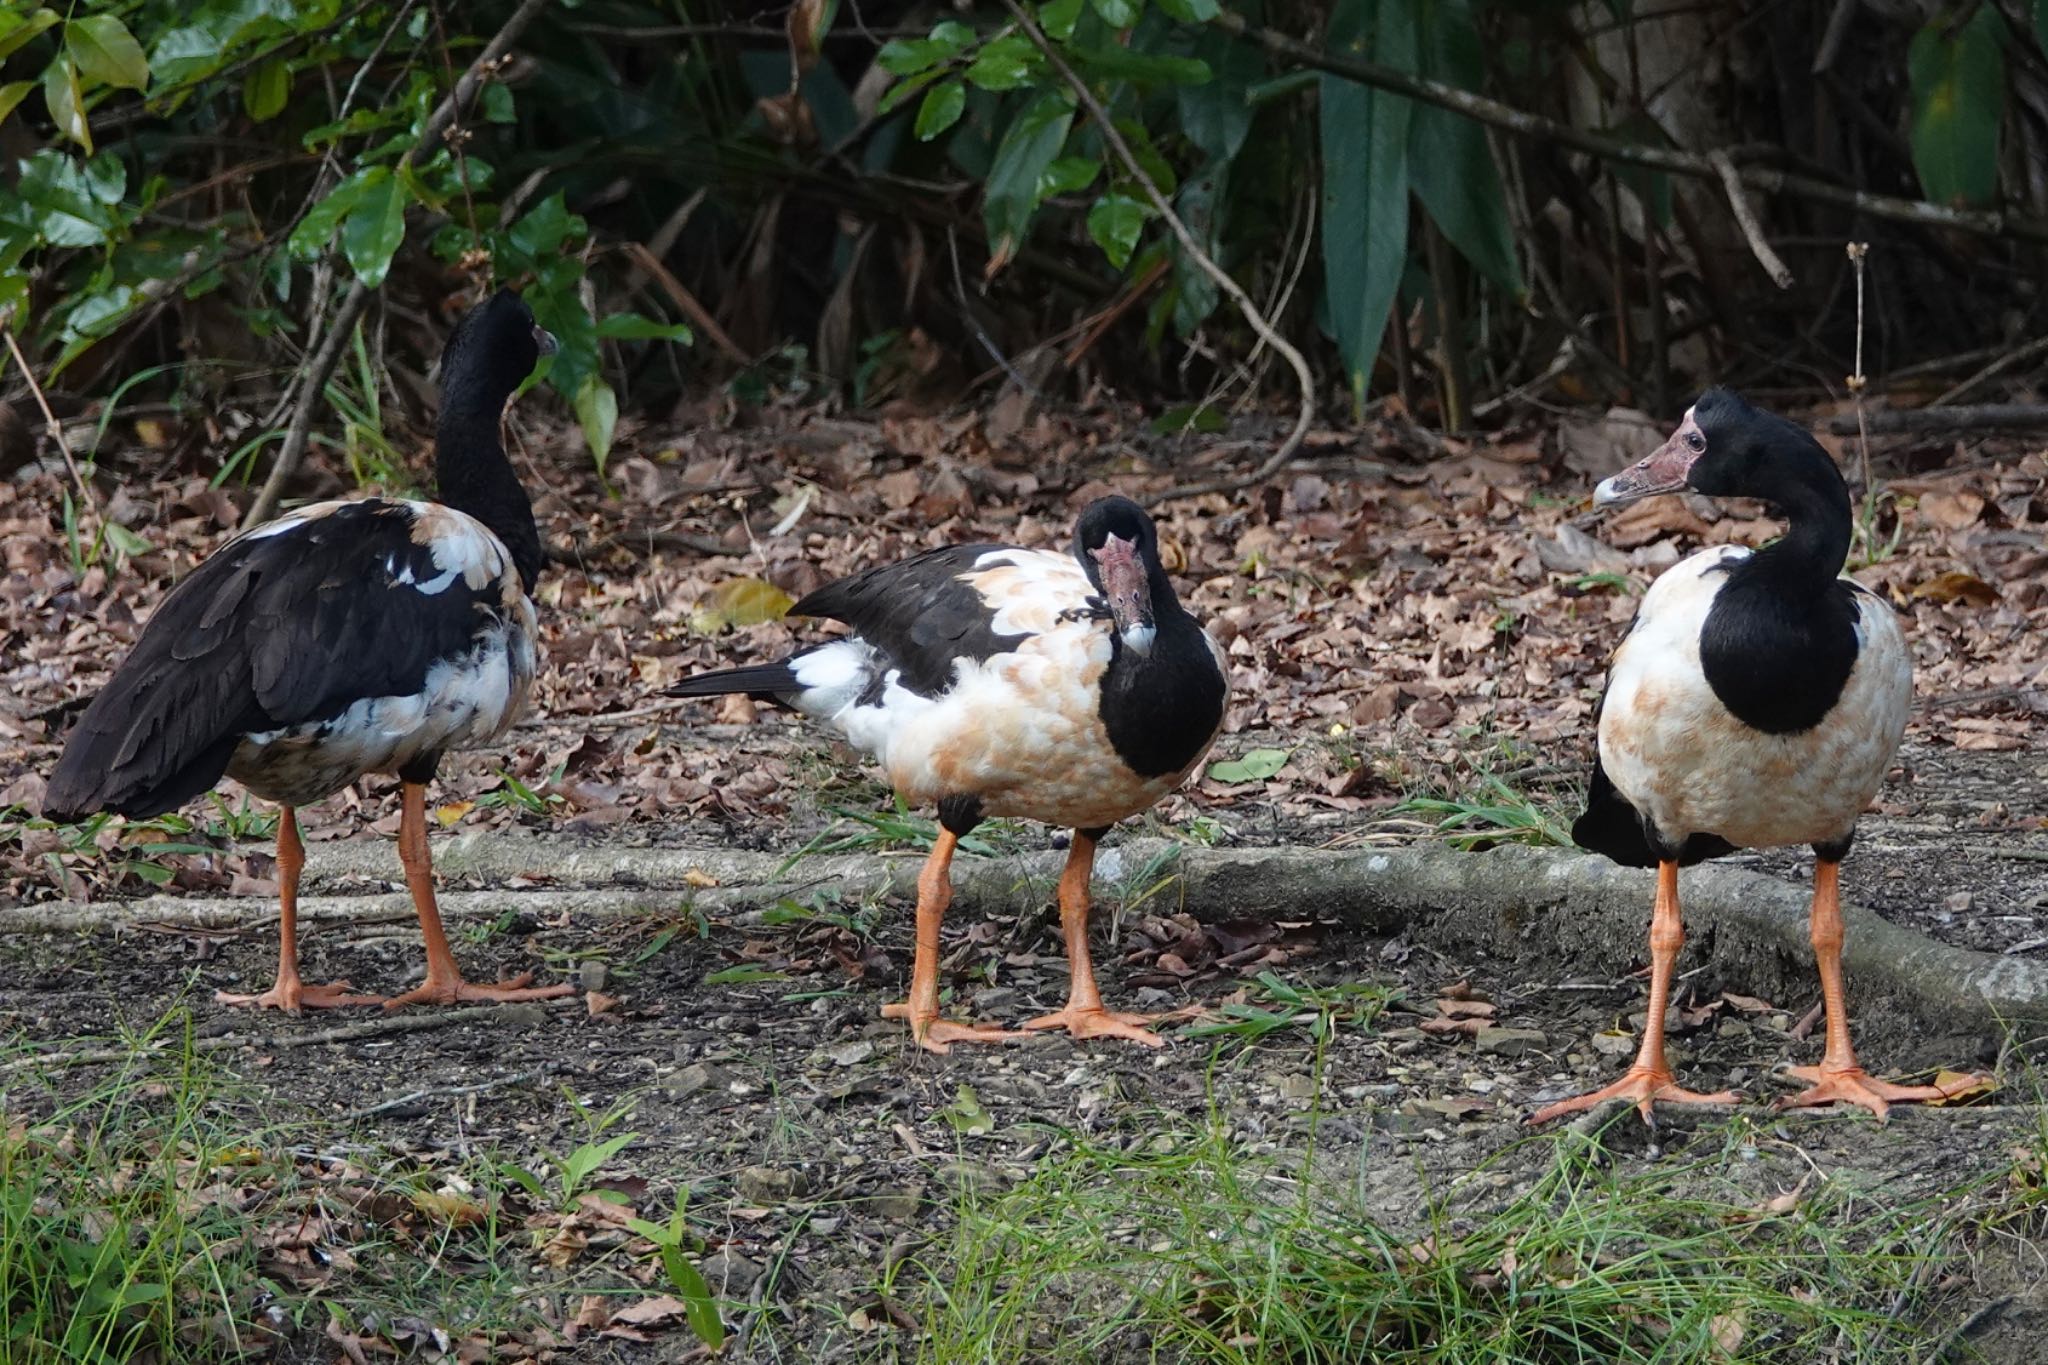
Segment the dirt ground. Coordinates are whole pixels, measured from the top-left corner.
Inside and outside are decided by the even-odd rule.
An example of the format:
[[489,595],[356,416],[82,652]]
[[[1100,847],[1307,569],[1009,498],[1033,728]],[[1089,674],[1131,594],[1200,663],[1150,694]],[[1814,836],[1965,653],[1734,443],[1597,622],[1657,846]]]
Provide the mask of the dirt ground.
[[[275,961],[272,929],[0,939],[0,1035],[44,1045],[144,1029],[185,1008],[200,1038],[247,1038],[214,1054],[254,1112],[304,1115],[346,1150],[352,1138],[432,1170],[489,1155],[537,1168],[591,1136],[591,1115],[624,1109],[613,1131],[640,1135],[605,1170],[656,1211],[683,1185],[712,1232],[705,1267],[726,1297],[749,1303],[735,1360],[837,1361],[915,1355],[914,1337],[886,1325],[943,1261],[953,1189],[1000,1190],[1027,1177],[1072,1134],[1118,1143],[1221,1114],[1235,1141],[1284,1156],[1314,1140],[1321,1168],[1365,1191],[1373,1216],[1412,1229],[1430,1192],[1455,1191],[1453,1206],[1483,1211],[1513,1198],[1551,1160],[1545,1142],[1524,1143],[1523,1114],[1618,1070],[1642,1021],[1641,979],[1587,980],[1567,962],[1506,963],[1315,923],[1198,926],[1140,908],[1100,907],[1097,959],[1112,1003],[1156,1012],[1245,1001],[1275,1007],[1255,978],[1267,971],[1293,987],[1380,986],[1391,1003],[1374,1021],[1341,1021],[1319,1062],[1300,1026],[1250,1041],[1169,1025],[1173,1046],[1158,1052],[1054,1036],[930,1057],[877,1011],[902,991],[911,946],[908,905],[828,905],[774,928],[687,924],[671,913],[605,926],[524,918],[464,926],[457,948],[476,980],[531,969],[614,999],[593,1016],[584,996],[424,1031],[299,1047],[288,1041],[366,1014],[262,1020],[212,1003],[212,990],[261,988]],[[2040,1125],[2039,1096],[2022,1061],[2041,1041],[2018,1038],[2002,1092],[1978,1107],[1899,1110],[1884,1128],[1857,1113],[1776,1117],[1754,1102],[1729,1120],[1673,1111],[1653,1137],[1629,1119],[1608,1138],[1624,1162],[1732,1153],[1718,1173],[1766,1201],[1818,1176],[1881,1201],[1991,1176]],[[1849,865],[1848,894],[1976,947],[2024,946],[2048,899],[2038,837],[1982,826],[1984,813],[2038,775],[2039,755],[1980,754],[1959,765],[1911,749]],[[1793,1035],[1812,998],[1759,1001],[1709,967],[1688,975],[1670,1020],[1681,1077],[1701,1090],[1732,1086],[1759,1103],[1786,1091],[1775,1069],[1818,1056],[1817,1034]],[[1051,911],[1018,924],[961,905],[946,922],[946,982],[970,1014],[1011,1023],[1058,1004],[1065,964]],[[2031,1361],[2048,1313],[2040,1247],[1991,1241],[1945,1283],[1942,1318],[2000,1304],[1973,1341],[1985,1361]],[[405,925],[319,926],[303,936],[305,975],[390,992],[418,972],[417,934]],[[1858,1044],[1881,1075],[1984,1066],[2000,1057],[2000,1038],[1919,1036],[1879,1017],[1858,1020]],[[736,841],[730,825],[688,821],[587,832],[589,838],[718,846]],[[1260,842],[1277,833],[1266,812],[1211,811],[1216,842]],[[821,805],[749,840],[791,853],[834,819]],[[541,1285],[562,1285],[561,1316],[606,1252],[601,1242],[563,1271],[533,1265]],[[1446,996],[1489,1002],[1482,1036],[1440,1031]],[[954,1121],[963,1084],[991,1117],[990,1132],[965,1135]],[[797,766],[830,760],[801,732],[770,725]],[[1297,841],[1362,838],[1355,822],[1277,830]],[[567,1360],[645,1359],[620,1342],[584,1342]],[[849,780],[822,802],[874,805],[875,792]],[[321,891],[395,886],[389,884],[322,881]],[[1020,847],[1043,847],[1043,831],[1021,830]]]

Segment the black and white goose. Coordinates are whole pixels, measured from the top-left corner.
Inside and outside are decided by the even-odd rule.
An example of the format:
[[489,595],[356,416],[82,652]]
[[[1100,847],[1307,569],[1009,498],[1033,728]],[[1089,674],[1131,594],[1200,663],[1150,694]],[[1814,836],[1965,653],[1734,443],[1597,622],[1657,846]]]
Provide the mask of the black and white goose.
[[990,816],[1026,818],[1074,828],[1058,896],[1070,968],[1070,994],[1063,1010],[1027,1022],[1025,1029],[1064,1028],[1077,1037],[1111,1035],[1161,1045],[1144,1016],[1105,1010],[1095,983],[1087,943],[1090,877],[1097,842],[1113,823],[1148,809],[1177,787],[1208,750],[1224,720],[1228,676],[1221,651],[1181,605],[1161,563],[1153,520],[1128,498],[1107,497],[1090,504],[1079,517],[1072,554],[991,544],[945,547],[835,582],[798,601],[789,614],[842,621],[851,635],[802,650],[781,663],[716,671],[687,679],[669,695],[708,696],[738,692],[769,696],[831,726],[874,760],[904,800],[937,805],[941,830],[919,878],[915,955],[909,1001],[885,1007],[885,1016],[909,1018],[916,1041],[936,1053],[959,1041],[996,1041],[1021,1035],[939,1017],[939,923],[951,897],[950,864],[957,840]]
[[1653,1101],[1732,1104],[1734,1092],[1700,1094],[1678,1088],[1664,1057],[1663,1027],[1675,960],[1684,941],[1677,890],[1679,868],[1738,849],[1810,844],[1817,857],[1810,922],[1826,1013],[1826,1045],[1821,1064],[1789,1072],[1811,1086],[1781,1107],[1852,1103],[1884,1116],[1889,1102],[1936,1099],[1954,1091],[1881,1082],[1864,1073],[1852,1051],[1840,960],[1843,935],[1838,876],[1859,816],[1877,792],[1900,743],[1910,710],[1912,662],[1894,612],[1881,598],[1842,574],[1853,529],[1848,488],[1834,463],[1808,432],[1722,388],[1701,395],[1671,438],[1641,462],[1599,484],[1594,503],[1606,506],[1688,489],[1711,496],[1748,496],[1773,504],[1786,518],[1786,535],[1762,550],[1723,545],[1693,555],[1659,576],[1614,658],[1598,720],[1598,750],[1585,813],[1573,825],[1575,842],[1625,865],[1659,868],[1651,931],[1652,975],[1644,1040],[1635,1064],[1609,1087],[1540,1109],[1530,1120],[1539,1123],[1618,1097],[1633,1101],[1648,1120]]
[[374,498],[310,504],[242,534],[211,555],[165,598],[125,660],[74,728],[48,785],[44,814],[68,822],[102,810],[142,818],[173,809],[228,777],[281,806],[278,841],[281,914],[279,966],[273,987],[258,996],[220,995],[222,1002],[286,1009],[380,1003],[343,983],[306,985],[299,975],[295,942],[297,890],[305,856],[294,812],[368,773],[395,772],[403,785],[399,853],[426,943],[425,983],[383,1004],[538,998],[569,993],[570,986],[472,985],[460,977],[436,910],[423,795],[444,752],[489,744],[520,718],[536,668],[536,622],[530,595],[543,560],[529,501],[503,450],[498,429],[506,402],[554,343],[516,294],[501,292],[463,317],[444,350],[436,458],[440,502]]

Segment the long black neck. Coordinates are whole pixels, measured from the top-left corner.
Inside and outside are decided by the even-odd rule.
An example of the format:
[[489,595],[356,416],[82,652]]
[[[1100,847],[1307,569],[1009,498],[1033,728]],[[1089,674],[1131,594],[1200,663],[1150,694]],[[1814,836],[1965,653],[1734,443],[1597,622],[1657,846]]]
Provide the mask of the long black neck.
[[449,395],[445,396],[437,428],[436,471],[440,502],[476,518],[497,535],[510,551],[527,593],[533,592],[543,563],[542,549],[529,498],[506,455],[498,432],[505,397]]
[[1779,486],[1759,491],[1787,517],[1786,535],[1733,566],[1706,619],[1700,637],[1703,672],[1718,698],[1741,722],[1770,733],[1790,733],[1812,728],[1831,711],[1855,665],[1858,651],[1854,597],[1839,580],[1850,543],[1852,522],[1848,490],[1831,462],[1821,455],[1818,462],[1796,466]]
[[1114,748],[1129,768],[1142,776],[1151,777],[1182,771],[1202,752],[1221,722],[1228,688],[1197,622],[1180,603],[1162,566],[1154,563],[1146,565],[1156,635],[1149,653],[1139,654],[1116,640],[1112,662],[1102,681],[1099,712]]

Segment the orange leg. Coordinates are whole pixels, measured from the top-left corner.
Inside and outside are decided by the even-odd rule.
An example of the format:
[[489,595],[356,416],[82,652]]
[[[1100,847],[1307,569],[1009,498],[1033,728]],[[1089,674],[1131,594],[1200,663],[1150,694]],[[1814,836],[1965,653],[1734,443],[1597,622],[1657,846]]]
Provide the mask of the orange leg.
[[938,971],[941,921],[951,899],[950,865],[958,837],[942,828],[919,876],[915,951],[909,1001],[884,1005],[883,1017],[909,1019],[915,1040],[928,1051],[941,1054],[948,1053],[953,1042],[1014,1040],[1022,1035],[1007,1030],[980,1027],[939,1017]]
[[1732,1090],[1708,1094],[1688,1091],[1677,1086],[1664,1054],[1664,1024],[1675,963],[1684,941],[1677,891],[1678,863],[1662,860],[1650,934],[1652,962],[1650,991],[1644,1037],[1637,1059],[1618,1081],[1593,1092],[1553,1104],[1531,1115],[1528,1122],[1538,1124],[1594,1107],[1613,1098],[1633,1101],[1647,1123],[1654,1123],[1653,1101],[1700,1104],[1736,1104],[1738,1097]]
[[398,844],[400,857],[422,930],[427,960],[426,978],[420,986],[384,1002],[387,1010],[420,1003],[448,1005],[467,1000],[501,1002],[554,998],[572,994],[575,988],[567,983],[530,989],[531,972],[510,981],[488,986],[474,985],[463,979],[451,953],[438,912],[425,820],[424,785],[402,782],[402,810]]
[[1816,864],[1811,920],[1811,935],[1822,985],[1826,1021],[1824,1057],[1818,1066],[1788,1068],[1788,1076],[1813,1083],[1803,1093],[1778,1101],[1778,1109],[1840,1103],[1861,1105],[1883,1121],[1890,1103],[1944,1099],[1982,1083],[1973,1075],[1946,1088],[1938,1086],[1900,1086],[1871,1078],[1857,1062],[1852,1049],[1840,955],[1845,936],[1839,900],[1839,863],[1822,860]]
[[1067,1003],[1062,1010],[1030,1020],[1023,1026],[1030,1030],[1065,1028],[1074,1038],[1117,1036],[1152,1047],[1163,1047],[1167,1041],[1144,1026],[1153,1020],[1149,1015],[1110,1012],[1104,1008],[1094,977],[1088,943],[1090,904],[1090,881],[1096,841],[1077,830],[1071,843],[1069,856],[1059,883],[1059,899],[1064,937],[1070,965],[1070,989]]
[[316,986],[305,986],[299,974],[296,947],[296,906],[300,878],[304,863],[304,851],[293,806],[281,807],[277,849],[280,889],[279,965],[273,987],[258,996],[221,991],[216,994],[217,1004],[280,1009],[296,1015],[305,1009],[381,1003],[381,997],[353,995],[348,981]]

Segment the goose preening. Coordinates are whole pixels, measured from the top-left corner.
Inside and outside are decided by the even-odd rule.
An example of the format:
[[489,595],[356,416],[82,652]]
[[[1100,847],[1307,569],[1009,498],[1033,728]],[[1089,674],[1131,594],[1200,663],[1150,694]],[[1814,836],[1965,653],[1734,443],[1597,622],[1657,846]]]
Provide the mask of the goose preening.
[[425,938],[425,983],[382,1004],[540,998],[568,994],[571,986],[474,985],[461,978],[437,912],[425,820],[425,790],[444,752],[489,744],[520,718],[536,668],[534,588],[543,555],[529,500],[503,450],[499,430],[505,404],[554,343],[516,294],[501,292],[461,319],[444,350],[436,453],[438,503],[378,497],[310,504],[239,535],[206,559],[163,600],[126,659],[83,713],[48,784],[44,813],[69,822],[103,810],[143,818],[174,809],[229,777],[280,807],[277,846],[281,917],[276,982],[261,995],[219,995],[224,1003],[286,1009],[381,1003],[341,982],[307,986],[296,967],[296,902],[304,855],[295,812],[369,773],[396,772],[403,787],[398,852]]
[[1891,1102],[1939,1099],[1958,1090],[1890,1084],[1868,1076],[1853,1053],[1840,961],[1843,934],[1838,874],[1859,817],[1878,790],[1901,741],[1911,702],[1912,664],[1892,606],[1842,574],[1853,531],[1848,488],[1832,460],[1807,431],[1720,388],[1701,395],[1670,439],[1643,460],[1597,486],[1595,504],[1609,506],[1682,490],[1763,499],[1785,516],[1786,534],[1761,550],[1722,545],[1693,555],[1663,573],[1649,590],[1612,664],[1598,719],[1598,749],[1585,812],[1573,826],[1574,841],[1623,864],[1659,869],[1650,935],[1652,974],[1644,1038],[1637,1059],[1618,1082],[1535,1112],[1530,1121],[1543,1122],[1617,1097],[1633,1101],[1648,1120],[1654,1102],[1733,1103],[1734,1092],[1699,1094],[1678,1087],[1664,1057],[1663,1030],[1675,960],[1684,941],[1678,898],[1678,869],[1737,849],[1810,844],[1817,858],[1810,922],[1826,1013],[1826,1046],[1820,1065],[1790,1070],[1811,1086],[1781,1106],[1851,1103],[1883,1116]]
[[1066,826],[1075,831],[1057,893],[1071,974],[1066,1007],[1025,1024],[1026,1029],[1064,1028],[1077,1037],[1112,1035],[1159,1046],[1145,1016],[1107,1011],[1096,988],[1088,949],[1089,883],[1097,842],[1113,823],[1148,809],[1176,788],[1207,752],[1224,720],[1228,676],[1221,651],[1181,605],[1161,563],[1153,520],[1130,499],[1107,496],[1082,510],[1071,554],[985,543],[936,549],[832,583],[794,604],[790,615],[840,621],[851,634],[800,651],[780,663],[720,670],[685,679],[669,695],[709,696],[735,692],[771,697],[835,729],[875,761],[903,799],[937,806],[940,830],[919,878],[914,965],[908,1003],[884,1007],[884,1015],[909,1019],[916,1041],[938,1053],[958,1041],[998,1041],[1021,1034],[942,1018],[939,1013],[939,928],[951,894],[950,865],[956,843],[987,817],[1017,817]]

